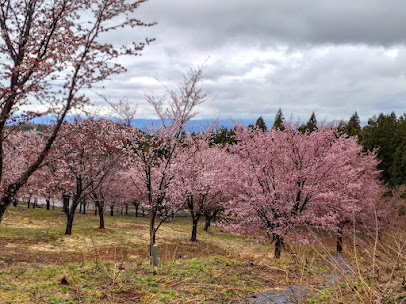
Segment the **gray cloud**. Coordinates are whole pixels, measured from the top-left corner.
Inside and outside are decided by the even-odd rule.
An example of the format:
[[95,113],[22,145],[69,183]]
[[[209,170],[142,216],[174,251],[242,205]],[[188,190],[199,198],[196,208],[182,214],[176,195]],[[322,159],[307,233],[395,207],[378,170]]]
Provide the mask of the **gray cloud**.
[[120,44],[127,43],[129,36],[137,42],[146,37],[157,37],[156,41],[146,48],[141,57],[123,60],[128,72],[105,83],[107,95],[117,99],[125,96],[139,105],[139,116],[153,117],[153,112],[144,99],[144,93],[159,95],[164,92],[156,77],[171,88],[181,80],[183,75],[189,68],[203,63],[209,57],[204,74],[204,87],[208,94],[206,102],[198,109],[200,118],[230,117],[255,119],[260,115],[271,120],[280,106],[287,118],[291,115],[306,121],[314,110],[319,120],[347,119],[354,111],[358,111],[362,120],[380,112],[389,112],[393,110],[400,114],[406,111],[406,24],[406,2],[400,0],[320,1],[287,0],[279,1],[249,0],[220,1],[208,0],[150,0],[139,8],[136,17],[147,22],[157,21],[159,25],[110,35],[102,38]]
[[406,42],[406,38],[404,13],[406,9],[406,2],[399,0],[338,1],[334,0],[313,1],[293,0],[276,1],[250,0],[217,1],[213,0],[152,0],[139,9],[141,17],[148,20],[155,20],[159,23],[155,30],[156,36],[162,39],[171,32],[176,32],[185,37],[194,45],[211,49],[221,45],[234,42],[255,43],[262,45],[273,45],[277,43],[299,44],[348,43],[359,43],[377,45],[392,45]]

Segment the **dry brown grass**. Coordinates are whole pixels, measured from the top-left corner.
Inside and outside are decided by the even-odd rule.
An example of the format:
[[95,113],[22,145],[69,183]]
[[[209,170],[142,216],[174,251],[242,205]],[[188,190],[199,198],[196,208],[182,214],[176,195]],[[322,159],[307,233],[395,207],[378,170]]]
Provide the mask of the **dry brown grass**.
[[[381,231],[368,234],[359,235],[354,232],[346,234],[345,241],[344,253],[342,254],[352,271],[345,271],[339,263],[330,263],[331,270],[340,277],[337,283],[332,285],[327,288],[316,288],[313,301],[308,300],[308,303],[351,303],[374,304],[382,303],[389,304],[402,304],[406,303],[406,221],[404,219],[395,224],[389,225]],[[318,244],[312,247],[321,256],[331,258],[333,255],[329,249],[315,236]]]
[[[242,237],[233,235],[213,226],[207,234],[200,228],[198,234],[199,241],[195,244],[189,241],[191,230],[189,219],[177,219],[171,223],[166,223],[158,233],[157,242],[159,246],[160,266],[155,268],[150,267],[148,245],[148,220],[143,218],[106,216],[107,229],[97,229],[98,218],[93,215],[77,215],[72,236],[64,236],[65,217],[59,210],[47,211],[42,209],[28,210],[23,207],[8,210],[0,229],[0,303],[180,303],[226,303],[241,299],[248,295],[272,288],[279,288],[296,284],[300,276],[295,274],[298,270],[297,263],[287,252],[278,262],[272,258],[273,246],[267,243],[249,241]],[[317,275],[308,275],[303,279],[311,285],[317,280]],[[27,227],[26,223],[31,218],[36,227]],[[47,221],[53,224],[47,227]]]
[[[334,254],[335,237],[324,233],[316,234],[317,243],[310,245],[292,244],[283,252],[281,260],[273,260],[273,244],[251,241],[214,227],[206,234],[200,227],[197,243],[190,243],[191,224],[188,219],[177,219],[173,222],[167,223],[159,230],[157,241],[159,247],[160,265],[154,268],[150,266],[148,246],[148,220],[144,218],[106,216],[106,229],[98,229],[98,218],[93,215],[77,215],[72,236],[64,236],[65,217],[59,210],[49,211],[41,209],[30,210],[20,207],[8,211],[0,228],[0,303],[190,303],[227,303],[242,299],[248,295],[271,289],[279,290],[288,286],[301,285],[311,286],[314,292],[306,303],[400,303],[405,290],[403,286],[406,272],[404,246],[406,235],[404,227],[392,227],[382,233],[378,243],[372,238],[354,238],[350,235],[345,238],[345,254],[356,273],[351,275],[344,273],[338,284],[322,287],[325,280],[321,275],[332,271],[327,267],[325,258]],[[31,220],[35,227],[25,225]],[[301,230],[294,233],[310,233]]]

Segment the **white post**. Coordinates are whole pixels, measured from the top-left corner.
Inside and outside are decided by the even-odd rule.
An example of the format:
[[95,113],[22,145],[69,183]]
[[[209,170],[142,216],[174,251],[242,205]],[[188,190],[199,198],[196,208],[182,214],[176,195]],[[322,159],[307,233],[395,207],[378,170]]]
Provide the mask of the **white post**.
[[158,248],[157,244],[154,244],[153,247],[152,254],[152,258],[153,266],[157,266],[158,264],[159,259],[158,258]]

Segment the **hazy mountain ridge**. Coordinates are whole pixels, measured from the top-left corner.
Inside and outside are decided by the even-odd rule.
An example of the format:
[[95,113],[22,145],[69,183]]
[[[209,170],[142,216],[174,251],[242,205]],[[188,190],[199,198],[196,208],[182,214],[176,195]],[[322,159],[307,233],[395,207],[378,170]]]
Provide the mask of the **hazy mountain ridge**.
[[[250,124],[255,124],[256,120],[257,119],[196,119],[189,122],[186,131],[193,132],[197,132],[210,126],[211,124],[216,123],[218,128],[224,127],[228,129],[233,128],[235,123],[241,124],[246,127]],[[132,125],[140,129],[144,130],[149,128],[153,125],[160,125],[161,121],[158,119],[146,119],[138,118],[132,120]],[[49,124],[56,119],[52,116],[43,116],[32,120],[32,123],[37,124]],[[118,121],[118,119],[114,117],[96,117],[96,119],[104,118],[109,120]],[[73,116],[67,116],[65,120],[71,122],[76,118]],[[274,123],[266,121],[267,125],[271,125]],[[84,115],[82,118],[86,118]]]

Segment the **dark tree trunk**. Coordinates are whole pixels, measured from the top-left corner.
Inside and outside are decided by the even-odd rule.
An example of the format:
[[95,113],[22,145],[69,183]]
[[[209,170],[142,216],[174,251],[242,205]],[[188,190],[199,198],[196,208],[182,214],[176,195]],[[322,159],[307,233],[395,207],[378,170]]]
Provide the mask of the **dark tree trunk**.
[[110,207],[110,216],[114,216],[114,208],[112,204]]
[[275,242],[275,248],[274,257],[275,259],[279,259],[281,255],[282,250],[284,247],[284,241],[282,236],[278,235],[273,235],[273,238]]
[[125,204],[125,215],[128,215],[128,204]]
[[30,206],[30,202],[31,204],[30,198],[27,202],[27,207],[29,210]]
[[54,211],[55,207],[55,201],[53,198],[52,203],[52,208]]
[[138,212],[139,204],[135,202],[132,204],[134,204],[135,210],[135,217],[138,217]]
[[143,206],[142,209],[142,216],[145,217],[145,211]]
[[104,220],[104,216],[103,212],[99,212],[99,227],[100,229],[104,229],[105,227]]
[[4,204],[2,203],[4,202],[0,202],[0,221],[1,223],[4,214],[6,210],[8,205]]
[[343,245],[342,234],[342,230],[339,228],[337,231],[337,251],[338,253],[342,253],[343,251]]
[[123,207],[121,207],[120,211],[120,215],[122,218],[123,214]]
[[68,215],[69,213],[69,205],[70,197],[66,195],[64,195],[62,196],[63,204],[63,212]]
[[74,217],[74,212],[69,212],[69,214],[67,216],[67,224],[66,228],[65,235],[70,235],[72,234],[72,230]]
[[207,216],[206,218],[204,230],[205,231],[207,232],[210,226],[210,220],[208,220]]
[[198,224],[200,217],[198,216],[193,216],[192,214],[192,221],[193,225],[191,239],[190,239],[192,242],[196,242],[197,240],[197,230]]
[[46,198],[46,210],[50,210],[50,198]]
[[218,212],[218,210],[212,212],[210,211],[206,211],[205,214],[205,224],[204,231],[206,231],[207,232],[211,224],[211,222],[215,217]]
[[[67,224],[65,234],[67,235],[71,235],[72,231],[74,216],[76,210],[80,202],[78,198],[76,197],[75,196],[72,200],[72,204],[71,204],[70,208],[68,207],[66,212],[67,220]],[[77,187],[81,189],[81,185],[77,186]],[[78,193],[82,193],[81,192],[79,189]],[[77,196],[80,197],[80,195]]]
[[83,203],[82,201],[79,205],[79,212],[82,213],[82,209]]
[[83,214],[86,214],[86,201],[83,201]]
[[12,202],[12,197],[9,196],[11,195],[6,194],[2,196],[0,202],[0,224],[1,222],[3,217],[6,210]]
[[100,224],[99,227],[100,229],[104,229],[105,228],[104,221],[104,202],[103,204],[99,202],[98,201],[96,205],[99,213],[99,220]]

